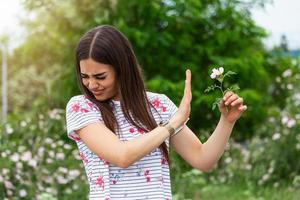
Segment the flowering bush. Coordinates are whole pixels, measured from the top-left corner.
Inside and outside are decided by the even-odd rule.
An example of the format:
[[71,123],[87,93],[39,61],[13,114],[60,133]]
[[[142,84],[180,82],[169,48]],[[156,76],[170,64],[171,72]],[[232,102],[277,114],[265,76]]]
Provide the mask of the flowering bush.
[[76,146],[70,140],[66,141],[66,135],[64,127],[64,111],[59,109],[54,109],[45,114],[40,113],[37,117],[27,116],[25,120],[17,116],[10,116],[8,122],[2,128],[0,151],[0,199],[33,199],[43,200],[66,199],[86,199],[88,190],[86,183],[86,178],[84,172]]

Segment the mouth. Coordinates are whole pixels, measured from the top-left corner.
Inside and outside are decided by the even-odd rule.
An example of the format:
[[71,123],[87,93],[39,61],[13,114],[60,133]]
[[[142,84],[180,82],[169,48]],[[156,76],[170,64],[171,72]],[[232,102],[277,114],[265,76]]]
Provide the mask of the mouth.
[[102,91],[90,91],[96,96],[98,96],[103,94],[104,92],[104,90],[100,90]]

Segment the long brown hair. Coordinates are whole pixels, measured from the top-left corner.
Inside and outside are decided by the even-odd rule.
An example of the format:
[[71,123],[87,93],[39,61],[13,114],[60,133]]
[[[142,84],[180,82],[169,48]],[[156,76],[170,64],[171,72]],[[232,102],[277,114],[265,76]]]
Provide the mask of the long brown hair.
[[[80,65],[80,61],[86,59],[92,59],[97,62],[110,65],[115,69],[116,77],[122,110],[126,119],[135,126],[146,132],[150,131],[156,127],[157,125],[151,112],[152,105],[147,98],[144,82],[141,70],[131,44],[125,36],[115,28],[107,25],[102,26],[96,27],[84,34],[76,48],[76,64],[77,78],[82,92],[86,97],[97,105],[101,113],[105,125],[112,131],[116,133],[119,128],[116,117],[113,113],[113,108],[109,102],[109,100],[105,101],[98,101],[94,96],[83,84],[81,78]],[[165,141],[159,147],[162,153],[169,162],[169,159],[167,147]]]

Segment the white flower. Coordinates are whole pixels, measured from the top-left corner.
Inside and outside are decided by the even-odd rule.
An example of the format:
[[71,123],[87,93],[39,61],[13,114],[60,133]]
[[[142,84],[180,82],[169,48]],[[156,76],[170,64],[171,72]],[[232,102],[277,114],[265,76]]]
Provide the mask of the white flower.
[[70,170],[69,173],[70,179],[74,179],[78,176],[80,175],[80,171],[75,169],[74,170]]
[[30,161],[29,159],[28,165],[34,168],[37,166],[37,161],[35,159],[31,159]]
[[46,144],[52,144],[53,142],[53,140],[52,139],[47,137],[44,141],[45,141]]
[[45,149],[44,147],[39,147],[38,152],[38,154],[41,158],[43,156]]
[[2,169],[2,174],[5,175],[7,175],[9,173],[9,169],[5,168]]
[[18,154],[15,153],[10,157],[13,162],[18,162],[20,157]]
[[32,153],[29,151],[27,151],[23,153],[21,159],[23,161],[28,161],[32,159]]
[[61,176],[57,176],[56,179],[59,184],[64,184],[68,183],[68,180],[65,178]]
[[287,123],[287,127],[290,128],[296,125],[296,121],[294,119],[290,119]]
[[228,164],[232,162],[232,158],[231,157],[227,157],[225,160],[225,164],[226,163]]
[[50,164],[53,163],[53,159],[47,158],[46,161],[46,163]]
[[60,172],[66,174],[68,173],[68,169],[64,167],[59,167],[58,170]]
[[214,79],[221,75],[224,71],[224,68],[222,67],[218,68],[220,69],[213,68],[212,70],[212,74],[209,76],[213,79]]
[[287,84],[287,89],[292,90],[293,89],[293,85],[291,84]]
[[27,123],[26,121],[21,121],[20,126],[22,127],[26,127]]
[[247,170],[251,170],[252,169],[252,165],[251,164],[247,164],[246,166],[245,164],[245,169]]
[[6,124],[5,129],[6,127],[6,133],[8,134],[12,134],[14,130],[13,129],[10,124]]
[[22,189],[19,191],[19,193],[20,197],[24,197],[28,195],[27,194],[26,190]]
[[64,144],[64,146],[63,147],[68,150],[72,148],[72,146],[68,144]]
[[49,184],[52,184],[54,181],[53,177],[49,176],[44,180],[44,181]]
[[282,124],[286,124],[289,120],[290,119],[286,116],[284,116],[281,120]]
[[58,153],[57,152],[56,157],[58,160],[63,160],[65,157],[64,153]]
[[288,69],[284,71],[282,75],[284,77],[288,77],[292,75],[292,73],[291,69]]
[[270,175],[269,174],[265,174],[264,176],[263,174],[262,180],[265,181],[269,179]]
[[280,139],[281,136],[280,133],[275,133],[272,137],[273,140],[277,140]]
[[14,188],[13,184],[9,181],[4,181],[4,186],[8,189],[14,189]]
[[49,151],[48,154],[51,158],[54,158],[55,154],[54,151]]
[[7,190],[7,194],[8,196],[12,196],[13,194],[14,193],[10,190]]

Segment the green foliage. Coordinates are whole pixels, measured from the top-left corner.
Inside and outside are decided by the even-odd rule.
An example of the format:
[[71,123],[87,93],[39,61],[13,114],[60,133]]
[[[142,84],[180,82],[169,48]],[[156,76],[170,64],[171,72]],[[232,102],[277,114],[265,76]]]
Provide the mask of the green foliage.
[[84,171],[75,142],[70,145],[70,141],[65,137],[64,118],[64,111],[60,109],[54,109],[49,111],[41,110],[37,116],[35,112],[26,114],[22,116],[18,115],[10,115],[7,123],[1,127],[0,143],[0,199],[21,199],[87,199],[88,188]]
[[[11,59],[15,69],[11,69],[12,81],[15,79],[14,75],[20,67],[27,69],[31,66],[36,67],[37,77],[52,69],[56,69],[55,75],[44,78],[45,82],[51,82],[51,107],[63,107],[68,99],[79,92],[75,77],[74,62],[74,49],[82,34],[89,29],[101,24],[112,24],[122,31],[132,43],[144,72],[147,82],[157,78],[163,80],[162,84],[154,86],[148,83],[149,89],[157,92],[166,94],[178,104],[184,87],[180,84],[184,78],[184,72],[187,67],[191,69],[193,74],[192,84],[193,88],[193,98],[192,107],[197,108],[192,110],[191,116],[197,120],[191,120],[191,126],[195,129],[206,129],[217,120],[218,111],[211,113],[211,105],[206,98],[213,98],[216,94],[206,94],[202,92],[206,87],[209,80],[208,70],[211,65],[222,66],[239,74],[227,84],[237,83],[242,89],[256,91],[259,100],[251,102],[260,109],[265,108],[270,102],[274,103],[271,98],[265,98],[272,80],[269,76],[265,61],[268,56],[263,48],[261,40],[266,34],[264,30],[256,25],[252,19],[249,10],[249,5],[256,6],[263,4],[261,0],[248,3],[216,0],[212,1],[197,1],[193,0],[185,1],[178,0],[166,1],[162,0],[148,1],[133,0],[129,1],[99,0],[91,2],[86,0],[80,1],[68,0],[63,2],[43,0],[39,1],[28,0],[23,2],[28,11],[37,16],[32,20],[22,20],[28,31],[24,44],[17,49]],[[248,131],[252,134],[264,119],[262,115],[260,120],[255,120],[254,112],[245,117],[253,126],[247,127],[239,126],[236,131],[240,138],[249,138],[251,134],[240,134]],[[38,96],[45,95],[39,91],[40,95],[28,95],[27,101],[14,102],[21,108],[30,108],[30,102]],[[161,87],[168,81],[176,85],[177,92],[170,91]],[[31,79],[26,79],[22,85],[29,87],[34,84]],[[205,113],[209,113],[213,117],[207,118]],[[45,83],[41,83],[44,88]]]
[[[288,192],[299,188],[299,164],[296,159],[299,154],[299,69],[299,61],[280,56],[280,48],[269,52],[263,48],[262,39],[267,35],[262,28],[257,26],[251,18],[249,7],[263,5],[265,1],[257,0],[245,3],[241,1],[223,0],[202,1],[162,0],[147,1],[133,0],[97,0],[92,2],[87,0],[68,0],[64,1],[54,0],[27,0],[22,2],[33,18],[21,20],[27,30],[23,44],[15,50],[9,59],[9,99],[10,113],[8,123],[3,127],[0,136],[0,179],[0,199],[18,197],[24,189],[28,193],[24,199],[85,199],[88,192],[84,171],[80,163],[75,145],[70,146],[65,131],[63,116],[66,103],[71,96],[79,93],[75,75],[74,60],[74,49],[82,34],[93,27],[103,24],[110,24],[115,26],[125,34],[132,43],[144,72],[149,90],[167,94],[175,103],[179,103],[183,93],[185,68],[191,68],[193,95],[191,118],[188,125],[204,143],[214,128],[219,116],[219,111],[211,111],[211,105],[218,96],[217,92],[203,93],[210,81],[209,70],[212,65],[223,66],[226,70],[238,72],[236,76],[231,76],[223,86],[232,90],[243,88],[237,92],[248,105],[248,110],[237,123],[232,137],[231,148],[227,151],[214,171],[208,174],[203,174],[193,170],[173,152],[171,156],[172,186],[175,199],[197,198],[200,196],[207,199],[221,198],[230,191],[238,196],[229,199],[252,199],[264,196],[268,199],[273,199],[272,193],[280,187],[285,188],[288,184]],[[218,191],[220,184],[240,183],[247,188],[241,194],[239,188],[232,190],[222,186]],[[265,185],[272,188],[270,192],[255,194],[256,190]],[[283,191],[282,197],[293,198]],[[216,85],[212,85],[208,91],[213,91]],[[76,177],[69,175],[75,172]],[[31,156],[31,160],[26,159]],[[13,185],[11,189],[9,183]]]

